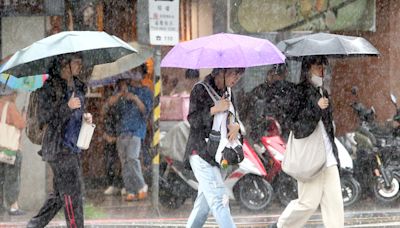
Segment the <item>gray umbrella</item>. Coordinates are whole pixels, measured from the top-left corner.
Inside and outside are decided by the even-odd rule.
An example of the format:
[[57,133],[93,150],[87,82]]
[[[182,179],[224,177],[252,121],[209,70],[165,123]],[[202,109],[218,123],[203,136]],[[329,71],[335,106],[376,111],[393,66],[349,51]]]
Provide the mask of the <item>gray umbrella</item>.
[[126,55],[138,52],[127,43],[115,36],[110,35],[104,32],[90,31],[69,31],[59,33],[45,38],[35,42],[29,46],[18,51],[4,64],[0,70],[0,73],[7,73],[17,77],[21,77],[29,75],[35,75],[47,73],[52,60],[59,55],[78,52],[82,54],[83,59],[85,66],[90,66],[112,62]]
[[341,35],[325,33],[317,33],[315,34],[307,35],[295,38],[284,40],[278,43],[277,47],[288,57],[296,57],[316,55],[337,56],[362,55],[380,55],[379,51],[368,41],[362,37],[358,37]]

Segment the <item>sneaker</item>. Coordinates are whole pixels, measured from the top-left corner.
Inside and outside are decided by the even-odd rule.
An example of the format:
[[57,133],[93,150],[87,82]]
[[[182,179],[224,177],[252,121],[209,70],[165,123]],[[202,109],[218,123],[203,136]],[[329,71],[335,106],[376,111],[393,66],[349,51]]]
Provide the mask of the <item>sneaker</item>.
[[147,192],[148,190],[148,185],[146,184],[138,191],[141,192]]
[[9,215],[12,216],[18,216],[25,215],[26,213],[26,212],[20,209],[10,209],[8,212]]
[[125,199],[125,201],[132,201],[137,200],[137,195],[135,194],[128,193]]
[[137,193],[137,198],[138,200],[142,200],[146,198],[147,198],[148,189],[148,185],[146,183],[139,191],[138,195]]
[[109,186],[104,192],[105,195],[113,195],[118,193],[118,189],[117,188],[113,186]]
[[121,191],[121,195],[126,195],[127,193],[125,188],[122,188]]

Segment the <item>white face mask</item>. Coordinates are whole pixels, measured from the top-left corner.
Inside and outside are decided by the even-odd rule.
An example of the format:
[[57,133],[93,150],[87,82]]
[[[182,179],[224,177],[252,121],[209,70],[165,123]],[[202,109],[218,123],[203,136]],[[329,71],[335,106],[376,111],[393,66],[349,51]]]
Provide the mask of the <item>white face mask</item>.
[[321,87],[323,84],[323,78],[318,76],[312,75],[311,77],[311,81],[313,85],[317,87]]

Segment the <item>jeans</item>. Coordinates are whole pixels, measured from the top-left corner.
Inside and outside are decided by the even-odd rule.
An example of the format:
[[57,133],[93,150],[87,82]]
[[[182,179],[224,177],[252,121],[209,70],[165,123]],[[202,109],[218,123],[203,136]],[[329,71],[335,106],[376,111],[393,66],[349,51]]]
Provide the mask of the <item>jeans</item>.
[[139,158],[140,153],[141,149],[141,140],[139,137],[126,135],[122,135],[117,138],[117,148],[119,156],[121,161],[122,169],[122,174],[124,183],[127,193],[134,194],[138,193],[138,192],[145,184],[142,172],[141,165]]
[[226,191],[220,170],[217,166],[212,166],[198,155],[192,155],[190,158],[190,164],[197,180],[199,184],[198,189],[198,194],[192,211],[188,219],[186,227],[189,228],[198,228],[203,226],[207,219],[210,209],[220,228],[232,228],[236,227],[231,216],[229,206],[229,197]]
[[22,160],[22,155],[20,151],[17,151],[16,155],[16,159],[14,165],[12,165],[4,163],[0,163],[0,192],[3,197],[1,198],[6,200],[0,205],[0,207],[4,205],[4,203],[6,203],[8,207],[12,204],[16,202],[17,202],[20,190],[20,180],[21,180],[20,176]]

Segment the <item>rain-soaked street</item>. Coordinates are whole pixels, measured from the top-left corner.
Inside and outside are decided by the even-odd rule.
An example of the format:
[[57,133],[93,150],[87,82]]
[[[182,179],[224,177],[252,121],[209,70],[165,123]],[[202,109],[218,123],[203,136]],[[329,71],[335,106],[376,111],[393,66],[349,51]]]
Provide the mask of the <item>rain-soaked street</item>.
[[292,228],[339,227],[400,227],[400,95],[399,64],[400,0],[0,0],[0,227],[23,227],[32,228],[55,227],[81,228],[86,227],[276,227]]
[[[175,210],[168,209],[161,207],[159,208],[160,216],[151,205],[150,200],[138,202],[126,202],[119,196],[105,196],[100,192],[89,192],[86,201],[87,205],[85,209],[86,216],[85,223],[85,227],[172,227],[185,227],[186,222],[193,204],[188,200],[181,208]],[[390,206],[386,205],[378,204],[370,199],[363,199],[354,206],[345,210],[345,227],[400,227],[400,212],[397,205]],[[275,199],[271,206],[264,211],[252,212],[241,208],[235,201],[231,201],[231,208],[234,220],[238,227],[265,227],[275,222],[284,208]],[[25,227],[28,219],[34,214],[34,211],[29,211],[26,216],[18,217],[11,217],[5,214],[1,216],[0,227]],[[311,218],[305,227],[316,228],[323,227],[320,213],[316,212]],[[61,211],[52,222],[46,227],[65,227],[65,222]],[[204,227],[218,227],[211,215]]]

